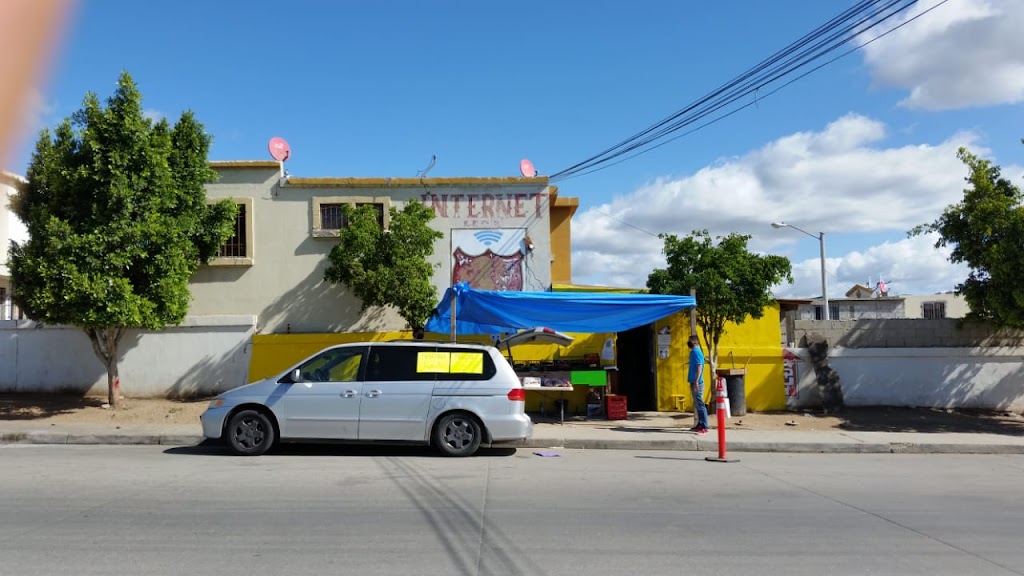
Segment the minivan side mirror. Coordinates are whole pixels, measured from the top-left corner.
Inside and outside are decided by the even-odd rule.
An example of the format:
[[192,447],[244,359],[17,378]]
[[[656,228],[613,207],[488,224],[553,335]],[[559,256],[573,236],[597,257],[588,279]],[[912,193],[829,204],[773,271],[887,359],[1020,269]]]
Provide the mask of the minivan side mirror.
[[301,382],[301,374],[300,370],[297,368],[291,372],[291,381],[292,383],[296,383]]

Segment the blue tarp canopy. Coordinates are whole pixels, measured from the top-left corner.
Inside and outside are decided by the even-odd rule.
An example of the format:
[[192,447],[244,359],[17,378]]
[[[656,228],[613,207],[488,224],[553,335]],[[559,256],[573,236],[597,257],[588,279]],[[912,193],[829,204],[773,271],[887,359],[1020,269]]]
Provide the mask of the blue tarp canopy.
[[453,292],[455,296],[457,334],[501,334],[542,326],[565,332],[593,333],[600,332],[618,332],[649,324],[678,311],[696,306],[696,298],[689,296],[634,294],[490,291],[472,289],[466,283],[460,283],[446,290],[444,297],[427,323],[425,331],[448,334],[451,330],[451,309]]

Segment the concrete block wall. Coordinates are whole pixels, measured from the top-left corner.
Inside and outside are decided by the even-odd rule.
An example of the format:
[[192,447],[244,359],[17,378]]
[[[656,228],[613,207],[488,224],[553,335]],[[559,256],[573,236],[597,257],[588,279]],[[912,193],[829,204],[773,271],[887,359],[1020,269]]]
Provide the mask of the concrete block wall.
[[959,348],[1024,347],[1024,330],[996,329],[989,324],[976,322],[962,322],[957,319],[928,320],[920,319],[862,319],[854,321],[836,321],[794,320],[792,333],[786,340],[798,347],[806,347],[806,336],[811,333],[819,333],[826,338],[831,348]]
[[[245,384],[247,380],[252,338],[256,324],[256,316],[208,316],[189,318],[180,326],[158,331],[130,330],[123,338],[120,348],[119,371],[122,393],[127,397],[206,397]],[[89,339],[80,328],[61,326],[42,326],[31,321],[0,321],[0,392],[62,392],[104,396],[107,392],[106,370],[94,353]]]

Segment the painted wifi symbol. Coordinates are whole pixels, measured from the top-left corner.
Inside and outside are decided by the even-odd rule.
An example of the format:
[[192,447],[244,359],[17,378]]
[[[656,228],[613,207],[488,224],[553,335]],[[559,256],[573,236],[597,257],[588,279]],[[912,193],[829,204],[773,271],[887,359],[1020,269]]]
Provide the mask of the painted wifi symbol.
[[479,241],[486,246],[489,246],[502,238],[503,233],[491,230],[484,230],[474,233],[474,237]]

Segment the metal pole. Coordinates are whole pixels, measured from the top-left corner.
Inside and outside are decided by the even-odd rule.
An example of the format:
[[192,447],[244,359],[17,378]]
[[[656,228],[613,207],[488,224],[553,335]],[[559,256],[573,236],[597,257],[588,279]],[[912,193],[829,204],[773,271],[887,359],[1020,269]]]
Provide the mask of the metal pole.
[[831,314],[830,316],[826,274],[825,238],[824,232],[819,232],[821,268],[821,275],[822,293],[824,313],[823,316],[825,320],[831,320]]
[[450,334],[451,342],[456,343],[456,292],[453,288],[451,291],[451,300],[450,313],[451,317],[450,324]]
[[[697,327],[696,318],[695,307],[691,307],[690,312],[690,329],[691,335],[697,336]],[[691,287],[690,292],[690,297],[696,297],[696,289]]]

